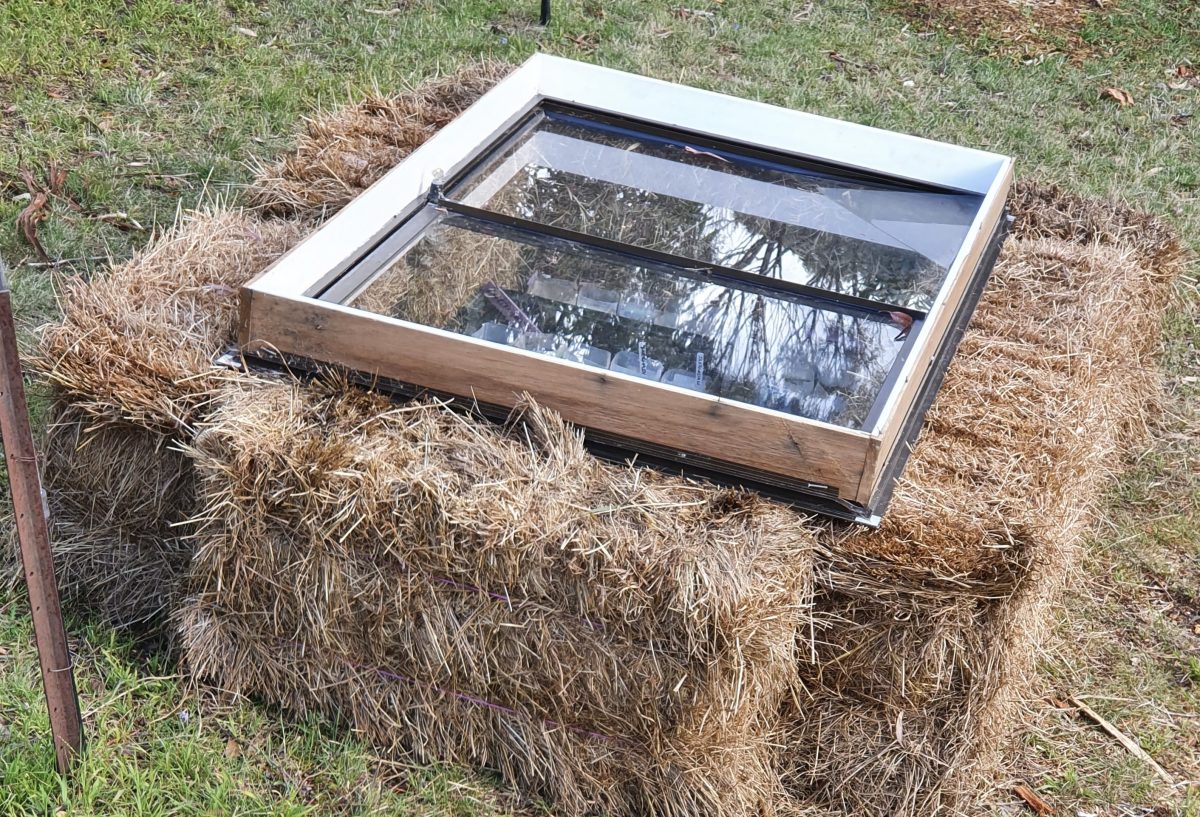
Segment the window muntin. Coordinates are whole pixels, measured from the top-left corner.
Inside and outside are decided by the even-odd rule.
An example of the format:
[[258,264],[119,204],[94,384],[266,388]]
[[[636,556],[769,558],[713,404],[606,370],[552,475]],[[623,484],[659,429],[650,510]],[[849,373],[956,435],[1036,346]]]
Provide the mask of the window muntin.
[[560,239],[426,208],[421,217],[431,219],[407,244],[386,258],[355,290],[337,298],[355,308],[630,375],[851,428],[862,429],[881,399],[888,374],[897,366],[905,346],[903,334],[888,312],[825,302],[688,269],[641,260]]
[[926,311],[932,304],[982,202],[982,196],[866,180],[832,168],[820,170],[688,141],[687,137],[637,130],[636,123],[622,127],[584,112],[541,111],[449,191],[450,198],[478,208],[670,254],[685,259],[734,268],[837,293]]

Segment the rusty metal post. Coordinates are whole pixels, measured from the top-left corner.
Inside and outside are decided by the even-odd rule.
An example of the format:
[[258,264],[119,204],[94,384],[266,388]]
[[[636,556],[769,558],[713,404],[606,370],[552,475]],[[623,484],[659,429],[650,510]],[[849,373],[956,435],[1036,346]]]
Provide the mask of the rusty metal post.
[[24,390],[11,299],[4,264],[0,259],[0,428],[26,583],[31,606],[42,677],[49,713],[57,767],[65,775],[82,749],[82,724],[71,658],[65,633],[48,532],[48,514],[36,458]]

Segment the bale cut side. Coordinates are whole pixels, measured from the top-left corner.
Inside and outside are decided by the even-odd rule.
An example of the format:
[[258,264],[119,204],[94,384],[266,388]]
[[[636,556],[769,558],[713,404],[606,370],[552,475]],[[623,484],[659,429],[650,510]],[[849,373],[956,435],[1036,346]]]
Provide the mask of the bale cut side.
[[[186,538],[186,521],[195,513],[192,460],[173,448],[171,439],[156,431],[126,422],[97,420],[59,394],[53,397],[39,456],[50,515],[50,535],[53,543],[58,584],[65,605],[135,636],[147,635],[157,641],[170,631],[166,621],[178,606],[177,592],[190,564],[193,546]],[[18,544],[14,533],[8,558],[0,562],[0,577],[14,587],[22,578]]]

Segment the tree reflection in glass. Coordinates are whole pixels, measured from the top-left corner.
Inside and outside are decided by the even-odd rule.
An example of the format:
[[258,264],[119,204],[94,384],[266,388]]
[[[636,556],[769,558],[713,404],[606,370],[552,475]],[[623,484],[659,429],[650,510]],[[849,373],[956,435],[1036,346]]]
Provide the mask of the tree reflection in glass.
[[964,240],[981,202],[981,196],[887,185],[801,169],[730,153],[724,155],[663,137],[589,124],[586,119],[551,115],[513,141],[450,193],[452,198],[474,206],[544,224],[854,296],[925,310],[930,306]]
[[[885,313],[824,307],[801,298],[654,265],[643,265],[610,253],[480,223],[464,217],[444,215],[348,301],[352,306],[580,363],[853,428],[861,428],[902,345]],[[652,218],[627,222],[644,231],[651,231]],[[680,214],[694,204],[674,203]]]

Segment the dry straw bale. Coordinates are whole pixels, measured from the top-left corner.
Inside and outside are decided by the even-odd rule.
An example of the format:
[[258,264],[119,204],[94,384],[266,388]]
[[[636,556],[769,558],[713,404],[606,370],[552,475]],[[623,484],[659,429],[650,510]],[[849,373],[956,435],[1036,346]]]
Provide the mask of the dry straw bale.
[[192,515],[194,491],[191,459],[173,445],[170,437],[128,422],[100,420],[85,413],[59,394],[52,402],[41,451],[44,481],[47,489],[71,505],[75,514],[100,524],[126,528],[168,529]]
[[1176,269],[1182,260],[1184,250],[1173,228],[1155,216],[1111,200],[1085,198],[1056,186],[1038,183],[1030,180],[1020,180],[1014,185],[1010,198],[1010,208],[1021,215],[1014,224],[1014,238],[1049,238],[1080,245],[1097,244],[1116,247],[1133,254],[1140,266],[1149,271],[1168,271]]
[[76,409],[101,419],[123,421],[168,434],[188,429],[203,411],[221,375],[210,366],[214,354],[232,340],[238,305],[238,288],[299,240],[299,227],[286,221],[262,221],[240,211],[220,211],[191,215],[132,259],[95,280],[65,279],[59,292],[63,321],[45,330],[31,364],[67,395]]
[[185,537],[185,522],[194,512],[193,463],[160,432],[128,423],[100,421],[59,399],[48,420],[42,458],[45,487],[51,506],[52,537],[60,586],[67,603],[95,614],[110,624],[127,630],[150,631],[158,629],[177,606],[176,591],[190,564],[193,546]]
[[512,64],[496,61],[483,61],[467,65],[449,76],[423,84],[411,91],[391,96],[374,95],[359,103],[310,120],[295,149],[274,164],[260,169],[248,192],[248,202],[272,215],[312,215],[338,209],[350,202],[512,70]]
[[1159,383],[1153,360],[1172,269],[1143,269],[1141,259],[1173,257],[1168,245],[1133,246],[1137,233],[1122,241],[1082,246],[1046,239],[1010,242],[931,413],[882,530],[840,539],[817,558],[815,612],[818,658],[804,674],[815,694],[796,723],[794,787],[804,796],[851,813],[925,814],[968,807],[995,758],[1012,702],[1033,670],[1032,657],[1043,636],[1050,600],[1075,560],[1074,547],[1100,494],[1145,433]]
[[[193,546],[185,537],[185,521],[195,512],[192,462],[160,432],[128,423],[99,420],[76,407],[60,395],[52,401],[40,453],[43,479],[48,501],[58,583],[65,604],[133,634],[159,637],[178,602],[176,591],[190,564]],[[19,556],[13,536],[13,551],[0,570],[11,584],[20,580]]]
[[[510,434],[429,404],[401,407],[339,385],[329,388],[283,383],[232,390],[195,445],[206,511],[183,630],[192,669],[236,689],[307,708],[349,708],[359,730],[388,745],[398,743],[420,755],[499,768],[512,781],[549,796],[562,811],[752,814],[771,809],[781,796],[776,750],[779,706],[792,691],[798,631],[806,618],[811,534],[801,517],[751,496],[713,490],[595,461],[557,415],[530,406],[521,434]],[[313,665],[297,674],[297,654]]]

